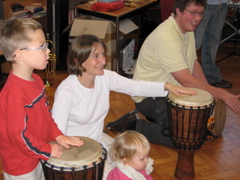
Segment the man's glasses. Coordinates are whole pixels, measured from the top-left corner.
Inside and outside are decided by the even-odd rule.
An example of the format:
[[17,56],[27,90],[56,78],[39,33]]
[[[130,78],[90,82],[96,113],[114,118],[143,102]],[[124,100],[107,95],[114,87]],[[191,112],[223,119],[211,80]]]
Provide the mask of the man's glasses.
[[198,12],[194,11],[196,12],[189,11],[189,10],[185,8],[185,10],[189,12],[192,16],[197,17],[198,14],[201,18],[204,18],[206,15],[202,12]]
[[48,42],[46,42],[43,46],[31,48],[22,48],[19,50],[31,50],[42,49],[46,51],[48,48]]

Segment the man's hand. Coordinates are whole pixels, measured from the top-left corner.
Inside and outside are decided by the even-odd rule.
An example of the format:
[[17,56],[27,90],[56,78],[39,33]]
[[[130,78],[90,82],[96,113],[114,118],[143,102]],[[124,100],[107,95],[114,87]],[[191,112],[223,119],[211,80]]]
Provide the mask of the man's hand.
[[235,95],[227,93],[229,94],[225,95],[225,97],[223,97],[224,102],[225,100],[226,105],[228,105],[236,114],[240,114],[240,95]]

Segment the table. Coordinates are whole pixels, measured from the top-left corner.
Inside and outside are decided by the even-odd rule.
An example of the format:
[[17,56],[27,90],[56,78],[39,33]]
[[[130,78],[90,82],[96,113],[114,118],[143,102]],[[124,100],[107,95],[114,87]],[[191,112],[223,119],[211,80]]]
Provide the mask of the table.
[[112,65],[112,70],[119,72],[119,56],[120,52],[119,37],[119,25],[120,21],[140,13],[142,12],[151,6],[154,6],[160,3],[156,0],[146,0],[141,4],[140,4],[136,7],[125,6],[119,9],[112,11],[107,12],[95,11],[91,10],[90,5],[89,3],[85,3],[80,5],[75,6],[78,10],[78,12],[87,15],[89,15],[97,17],[102,18],[116,22],[116,39],[117,37],[116,44],[116,48],[117,54],[115,63],[113,58],[112,57],[112,62],[111,67]]

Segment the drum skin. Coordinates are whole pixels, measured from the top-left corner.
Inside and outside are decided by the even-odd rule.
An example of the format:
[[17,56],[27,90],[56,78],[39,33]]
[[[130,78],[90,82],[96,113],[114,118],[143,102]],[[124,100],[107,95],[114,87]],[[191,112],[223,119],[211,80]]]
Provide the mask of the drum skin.
[[[46,180],[64,180],[62,179],[71,180],[76,180],[74,179],[83,180],[100,180],[102,179],[104,163],[106,156],[106,150],[99,143],[92,139],[85,137],[80,137],[80,139],[84,141],[84,145],[79,147],[73,147],[69,149],[63,149],[63,154],[61,158],[51,158],[47,161],[42,161],[43,167],[44,172]],[[50,143],[56,143],[55,141]]]

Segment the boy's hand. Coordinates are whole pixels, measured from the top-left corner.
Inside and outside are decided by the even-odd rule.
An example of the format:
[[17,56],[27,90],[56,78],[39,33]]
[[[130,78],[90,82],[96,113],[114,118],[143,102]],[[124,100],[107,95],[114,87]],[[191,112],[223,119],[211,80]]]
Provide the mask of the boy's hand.
[[79,137],[76,137],[70,136],[61,135],[57,137],[56,140],[58,144],[66,148],[67,149],[71,148],[70,147],[70,145],[73,146],[82,146],[84,144],[82,140],[81,141]]
[[50,144],[51,146],[51,157],[60,158],[61,157],[63,153],[62,152],[62,147],[60,145],[56,144]]

